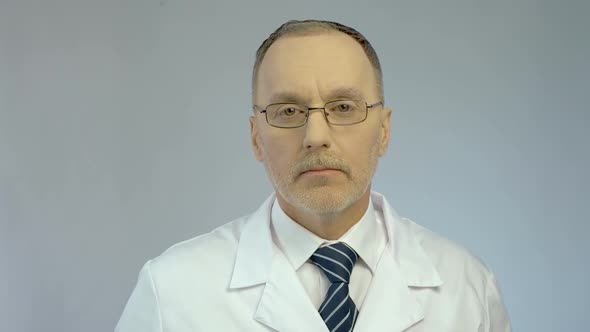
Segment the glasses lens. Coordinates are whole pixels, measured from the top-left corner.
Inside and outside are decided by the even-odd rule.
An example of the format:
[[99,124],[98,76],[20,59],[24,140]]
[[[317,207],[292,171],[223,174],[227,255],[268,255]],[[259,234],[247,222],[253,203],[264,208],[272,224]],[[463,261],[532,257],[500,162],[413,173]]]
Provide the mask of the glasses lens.
[[294,104],[273,104],[268,106],[266,110],[268,123],[274,126],[288,128],[293,127],[297,127],[301,126],[306,123],[307,111],[307,107],[302,105]]
[[358,123],[364,121],[366,117],[367,110],[367,106],[364,101],[350,100],[338,100],[326,104],[326,113],[328,121],[333,124],[340,125],[345,125]]

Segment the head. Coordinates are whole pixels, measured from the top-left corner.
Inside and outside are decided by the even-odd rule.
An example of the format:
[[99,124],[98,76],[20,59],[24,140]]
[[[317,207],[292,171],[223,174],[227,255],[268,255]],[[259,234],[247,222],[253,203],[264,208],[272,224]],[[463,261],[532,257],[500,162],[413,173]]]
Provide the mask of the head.
[[257,159],[263,163],[281,204],[288,204],[291,208],[318,215],[338,214],[369,194],[372,178],[376,170],[378,159],[385,154],[389,140],[391,110],[380,104],[368,109],[365,121],[350,125],[331,125],[322,109],[309,110],[306,125],[295,128],[277,128],[268,123],[265,115],[259,111],[274,103],[292,103],[321,108],[328,102],[335,100],[361,100],[371,105],[383,100],[383,88],[380,64],[376,54],[369,42],[356,30],[334,22],[318,21],[291,21],[282,25],[266,39],[257,51],[252,82],[253,103],[256,107],[253,115],[250,119],[252,144]]

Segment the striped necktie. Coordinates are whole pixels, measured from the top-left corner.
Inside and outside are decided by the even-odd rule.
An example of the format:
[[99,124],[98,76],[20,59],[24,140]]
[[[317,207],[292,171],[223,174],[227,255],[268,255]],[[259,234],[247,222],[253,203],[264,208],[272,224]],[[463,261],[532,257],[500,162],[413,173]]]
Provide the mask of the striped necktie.
[[313,263],[319,267],[331,283],[326,295],[319,309],[320,314],[329,330],[332,332],[340,331],[347,332],[352,331],[358,315],[358,311],[353,301],[349,295],[349,283],[352,269],[358,257],[357,253],[348,245],[343,242],[338,242],[317,249],[310,259]]

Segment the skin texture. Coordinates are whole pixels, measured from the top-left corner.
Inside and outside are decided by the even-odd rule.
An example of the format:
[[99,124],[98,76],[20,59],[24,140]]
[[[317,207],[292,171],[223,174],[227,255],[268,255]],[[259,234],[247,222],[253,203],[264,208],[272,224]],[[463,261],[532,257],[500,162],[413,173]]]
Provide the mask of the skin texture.
[[[328,123],[321,110],[311,111],[306,126],[288,129],[271,127],[266,121],[264,114],[257,113],[250,118],[252,146],[256,157],[264,166],[277,194],[277,200],[287,215],[308,230],[325,239],[336,240],[360,219],[368,207],[371,183],[379,159],[387,151],[390,135],[391,109],[380,106],[369,109],[365,122],[348,126],[335,126]],[[255,104],[264,109],[269,103],[286,102],[296,102],[313,107],[323,107],[326,102],[336,99],[347,98],[365,100],[369,105],[380,100],[373,68],[359,44],[350,37],[340,32],[323,32],[311,35],[282,37],[270,47],[261,64],[253,95]],[[321,169],[324,171],[309,172],[310,169]]]

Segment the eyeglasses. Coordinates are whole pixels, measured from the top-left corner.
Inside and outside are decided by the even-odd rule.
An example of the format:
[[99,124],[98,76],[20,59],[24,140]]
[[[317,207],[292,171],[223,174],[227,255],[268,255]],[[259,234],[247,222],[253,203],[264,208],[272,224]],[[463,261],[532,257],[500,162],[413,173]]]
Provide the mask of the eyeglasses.
[[304,126],[307,122],[310,110],[323,110],[324,116],[328,123],[341,126],[357,124],[364,121],[367,117],[368,109],[383,105],[383,101],[379,101],[373,104],[368,104],[362,100],[336,100],[326,103],[324,107],[307,107],[309,106],[293,103],[277,103],[269,104],[264,110],[255,105],[253,107],[254,111],[265,113],[267,123],[272,126],[280,128],[295,128]]

